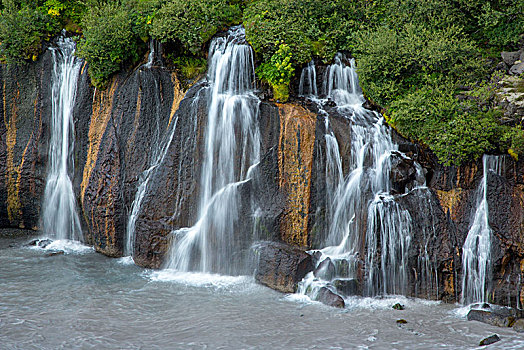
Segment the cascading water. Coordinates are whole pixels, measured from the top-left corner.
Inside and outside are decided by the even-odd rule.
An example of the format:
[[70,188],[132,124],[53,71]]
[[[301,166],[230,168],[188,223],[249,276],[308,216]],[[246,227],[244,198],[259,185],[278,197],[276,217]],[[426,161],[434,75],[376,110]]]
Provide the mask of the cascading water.
[[462,295],[461,299],[463,304],[469,304],[477,302],[486,302],[489,290],[488,284],[491,273],[491,258],[492,232],[489,222],[489,211],[487,197],[487,191],[488,177],[491,171],[500,176],[503,170],[503,157],[484,155],[483,160],[483,177],[477,191],[477,202],[476,209],[471,226],[463,246],[463,255],[462,264],[463,268]]
[[[151,153],[149,157],[148,168],[139,176],[137,190],[131,208],[126,227],[126,232],[124,250],[124,256],[133,256],[134,250],[136,222],[140,213],[141,208],[144,197],[153,172],[163,161],[174,136],[178,120],[178,114],[168,127],[168,131],[166,137],[162,143],[161,136],[161,113],[160,109],[162,103],[160,98],[161,94],[158,78],[152,78],[154,88],[153,95],[155,99],[155,124],[153,130],[153,137],[150,141],[151,145]],[[143,67],[147,69],[140,74],[151,74],[150,70],[153,64],[155,57],[155,42],[151,38],[150,45],[150,52],[148,57],[148,61]]]
[[316,76],[316,71],[313,59],[302,71],[300,79],[299,88],[299,96],[307,96],[314,97],[318,96]]
[[[325,112],[326,134],[326,179],[327,235],[324,248],[313,253],[317,261],[317,269],[308,275],[299,285],[299,293],[307,294],[314,299],[321,288],[326,287],[335,292],[335,284],[357,278],[358,272],[365,265],[367,283],[364,293],[371,295],[391,293],[404,293],[407,277],[407,254],[411,240],[411,218],[409,212],[401,207],[394,196],[390,194],[391,188],[390,172],[392,165],[391,160],[392,156],[408,158],[399,152],[382,117],[378,114],[362,107],[364,100],[358,82],[354,59],[348,60],[341,54],[337,54],[335,61],[325,72],[323,84],[323,95],[337,104],[339,113],[348,117],[352,121],[350,170],[348,175],[344,178],[338,142],[330,126],[329,115]],[[313,74],[314,65],[308,65],[302,75],[304,81],[309,81]],[[365,262],[362,256],[364,246],[367,246],[367,258]],[[321,111],[324,100],[317,100]],[[362,235],[366,232],[364,243]],[[303,91],[304,96],[310,91]]]
[[75,196],[73,190],[69,169],[73,168],[72,150],[74,146],[72,113],[75,102],[77,82],[82,63],[80,59],[74,57],[75,43],[71,38],[60,37],[57,47],[51,48],[54,64],[52,78],[52,103],[51,136],[49,152],[49,166],[44,196],[42,221],[44,234],[60,240],[69,240],[82,241],[83,237],[79,218],[77,213]]
[[166,268],[181,271],[215,272],[229,274],[239,274],[238,263],[233,262],[240,246],[240,238],[235,235],[235,225],[239,216],[239,207],[238,188],[249,179],[250,168],[260,160],[260,137],[258,125],[258,112],[259,100],[254,94],[254,65],[252,49],[245,41],[245,33],[243,27],[233,27],[228,33],[227,37],[216,37],[210,45],[208,79],[210,84],[208,106],[208,114],[205,138],[204,160],[201,172],[199,210],[199,219],[192,227],[179,229],[172,233],[173,239],[170,255]]

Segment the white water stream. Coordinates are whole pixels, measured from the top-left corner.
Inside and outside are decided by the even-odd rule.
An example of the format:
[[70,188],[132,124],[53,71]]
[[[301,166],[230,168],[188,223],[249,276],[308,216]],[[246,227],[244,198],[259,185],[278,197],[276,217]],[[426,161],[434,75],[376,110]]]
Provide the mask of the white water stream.
[[76,201],[71,180],[73,166],[74,128],[72,112],[75,103],[77,83],[82,61],[74,56],[75,44],[71,38],[59,37],[58,46],[50,49],[53,57],[52,92],[52,103],[51,136],[49,152],[49,166],[44,196],[42,220],[44,234],[58,240],[69,240],[82,241],[83,237],[76,205]]
[[238,252],[238,238],[235,232],[235,225],[239,217],[239,207],[238,188],[249,179],[249,169],[260,160],[260,135],[258,125],[258,110],[259,100],[254,94],[254,65],[252,48],[245,42],[245,33],[243,27],[232,27],[226,37],[216,37],[210,45],[208,78],[210,85],[207,124],[205,134],[205,145],[200,182],[199,213],[197,222],[191,227],[178,229],[173,232],[173,241],[166,266],[168,270],[222,273],[232,275],[239,273],[232,260]]
[[492,232],[489,222],[489,212],[487,196],[488,177],[492,171],[494,174],[501,175],[503,168],[503,157],[484,155],[483,160],[483,176],[481,181],[477,190],[477,202],[476,209],[473,220],[463,247],[463,252],[462,263],[463,269],[462,292],[461,300],[463,304],[469,304],[479,302],[488,302],[487,298],[489,293],[489,283],[491,275],[491,260]]

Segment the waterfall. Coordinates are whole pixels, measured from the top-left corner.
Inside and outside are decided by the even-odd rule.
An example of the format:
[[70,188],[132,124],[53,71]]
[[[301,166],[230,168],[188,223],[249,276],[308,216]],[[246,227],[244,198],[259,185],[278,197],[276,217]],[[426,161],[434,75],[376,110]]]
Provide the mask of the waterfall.
[[[407,280],[407,253],[411,243],[412,220],[408,211],[401,207],[394,196],[390,194],[391,188],[390,172],[392,165],[391,156],[407,158],[392,140],[390,132],[382,116],[362,107],[364,100],[359,84],[354,59],[347,59],[343,54],[337,54],[333,64],[325,71],[323,82],[323,100],[318,100],[319,108],[325,116],[326,136],[326,209],[327,233],[323,249],[313,252],[317,262],[317,270],[309,274],[299,285],[299,293],[306,294],[313,298],[320,288],[327,287],[336,293],[335,283],[341,280],[356,279],[359,271],[365,266],[367,284],[364,292],[369,295],[396,293],[404,293]],[[339,113],[351,119],[351,153],[349,174],[344,178],[338,142],[330,125],[329,115],[321,109],[326,99],[331,99],[336,103]],[[315,65],[309,65],[302,74],[305,81],[314,76],[310,71]],[[324,274],[326,264],[332,264],[335,274]],[[368,254],[366,260],[362,257],[364,253]]]
[[175,133],[176,128],[178,121],[178,114],[168,127],[168,131],[163,141],[161,137],[161,108],[162,102],[160,97],[161,91],[158,79],[153,76],[151,69],[155,54],[155,50],[154,39],[150,40],[150,52],[148,61],[143,67],[147,69],[139,73],[147,77],[151,77],[152,84],[148,84],[154,87],[152,94],[155,100],[155,108],[153,132],[153,137],[150,141],[151,147],[151,152],[149,155],[148,168],[139,176],[137,189],[131,208],[126,227],[124,250],[124,256],[133,256],[134,250],[136,222],[140,213],[143,200],[154,170],[163,162]]
[[74,56],[75,44],[71,38],[60,37],[57,47],[50,48],[53,57],[52,92],[51,138],[50,140],[48,173],[45,187],[42,220],[44,233],[56,239],[82,241],[83,237],[79,218],[76,207],[76,201],[70,176],[70,169],[74,169],[72,153],[74,146],[74,138],[72,113],[75,102],[77,82],[82,62]]
[[488,284],[491,273],[491,259],[492,231],[489,225],[489,211],[487,197],[487,182],[490,171],[500,176],[503,170],[503,158],[497,156],[483,155],[483,176],[481,181],[477,190],[476,209],[468,234],[463,246],[463,254],[462,263],[463,269],[462,292],[461,300],[463,304],[468,304],[476,302],[487,302],[487,298],[489,290]]
[[239,274],[239,250],[242,246],[241,238],[235,234],[235,225],[240,215],[239,188],[249,180],[250,168],[260,160],[260,134],[258,126],[258,112],[259,100],[254,94],[254,65],[252,49],[246,42],[244,29],[239,26],[230,29],[227,36],[213,39],[209,51],[209,65],[208,78],[209,82],[208,115],[205,136],[205,144],[200,181],[198,220],[192,227],[178,229],[172,232],[172,244],[166,268],[181,271],[215,272],[229,274]]
[[302,71],[299,84],[299,96],[305,96],[316,97],[318,94],[317,88],[316,71],[314,62],[312,59],[308,64]]

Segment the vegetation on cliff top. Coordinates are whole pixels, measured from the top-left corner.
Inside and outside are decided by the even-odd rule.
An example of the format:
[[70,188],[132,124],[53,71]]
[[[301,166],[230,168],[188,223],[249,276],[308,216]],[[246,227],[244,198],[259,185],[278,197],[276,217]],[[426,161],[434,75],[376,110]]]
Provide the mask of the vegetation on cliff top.
[[403,135],[429,146],[444,164],[459,164],[489,151],[505,151],[510,147],[515,154],[524,153],[524,132],[518,127],[502,126],[498,121],[499,113],[493,102],[494,81],[490,78],[501,51],[515,49],[524,30],[524,0],[396,0],[145,0],[0,0],[0,60],[9,63],[17,63],[37,58],[42,46],[42,41],[55,35],[63,28],[81,33],[78,43],[78,55],[88,60],[92,82],[102,88],[111,75],[126,66],[133,66],[145,57],[148,37],[153,37],[163,42],[168,61],[189,77],[198,75],[203,70],[209,39],[232,24],[244,24],[248,40],[256,53],[258,62],[257,75],[272,86],[275,99],[286,101],[290,84],[298,71],[313,58],[318,62],[328,63],[337,51],[345,51],[357,59],[360,81],[366,97],[385,108],[388,122]]

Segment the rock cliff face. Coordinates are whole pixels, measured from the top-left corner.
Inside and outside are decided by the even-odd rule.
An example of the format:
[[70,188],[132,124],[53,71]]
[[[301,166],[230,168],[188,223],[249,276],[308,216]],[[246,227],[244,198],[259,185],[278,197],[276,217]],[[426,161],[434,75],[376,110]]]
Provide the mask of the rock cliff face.
[[[140,69],[115,75],[106,91],[96,90],[90,86],[85,65],[79,78],[74,116],[75,125],[74,170],[73,182],[86,240],[100,252],[113,257],[122,256],[128,219],[141,177],[159,155],[155,150],[167,144],[164,158],[153,170],[136,222],[134,256],[137,265],[156,268],[161,267],[169,247],[171,230],[193,225],[197,218],[199,181],[208,106],[205,78],[184,92],[175,73],[163,68]],[[243,255],[249,253],[248,243],[254,234],[259,240],[279,241],[303,248],[320,247],[324,239],[326,221],[325,173],[326,153],[324,116],[307,103],[276,104],[262,100],[259,107],[259,122],[261,141],[261,159],[252,178],[241,186],[240,219],[235,229]],[[431,155],[398,137],[401,150],[409,154],[426,168],[428,188],[412,191],[396,198],[410,213],[413,221],[412,241],[408,255],[408,294],[453,302],[461,298],[462,250],[475,210],[476,190],[484,172],[480,161],[459,168],[439,166]],[[46,175],[51,111],[50,84],[52,61],[49,53],[45,53],[38,62],[20,67],[0,66],[0,111],[3,119],[0,125],[0,227],[38,228]],[[520,282],[524,274],[524,162],[507,157],[502,175],[488,175],[489,222],[493,232],[493,256],[492,301],[513,306],[524,301],[524,290]],[[344,173],[349,173],[350,141],[350,121],[332,109],[329,121],[339,145]],[[414,176],[410,165],[399,160],[392,171],[396,190],[401,193]]]

